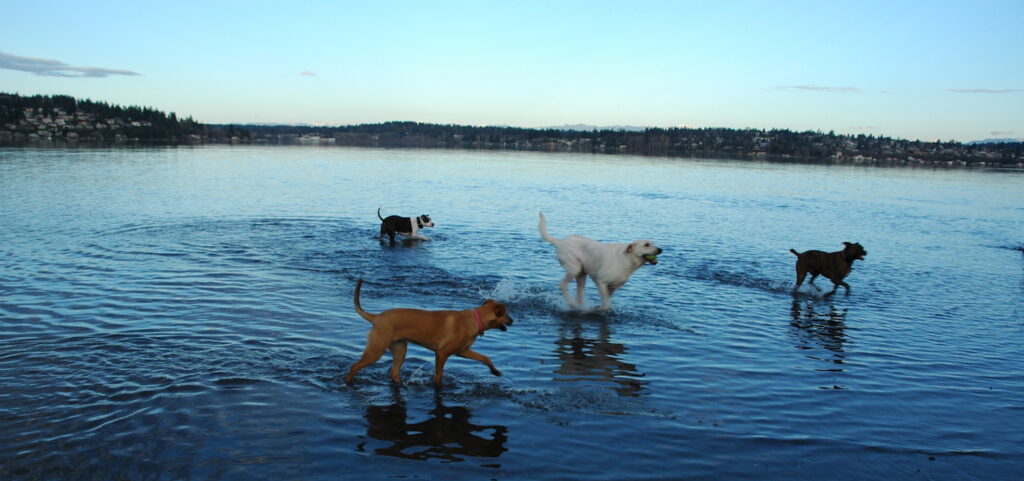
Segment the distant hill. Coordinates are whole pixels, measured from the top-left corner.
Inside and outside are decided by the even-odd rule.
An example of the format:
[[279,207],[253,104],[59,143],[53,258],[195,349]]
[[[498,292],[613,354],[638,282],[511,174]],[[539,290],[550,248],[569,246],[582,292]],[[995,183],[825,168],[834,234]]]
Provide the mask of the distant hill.
[[202,140],[207,134],[206,127],[189,117],[180,120],[174,112],[168,114],[150,107],[122,106],[100,101],[84,100],[65,95],[46,96],[42,95],[29,96],[0,92],[0,141],[80,141],[121,143],[131,141],[158,143],[182,143]]

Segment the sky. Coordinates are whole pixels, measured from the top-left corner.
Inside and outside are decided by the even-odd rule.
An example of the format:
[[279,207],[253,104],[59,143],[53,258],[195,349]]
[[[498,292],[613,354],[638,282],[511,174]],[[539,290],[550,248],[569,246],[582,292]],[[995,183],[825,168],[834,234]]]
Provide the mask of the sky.
[[0,93],[68,95],[121,105],[147,106],[206,123],[266,123],[346,125],[392,121],[531,127],[570,125],[813,130],[920,140],[971,140],[1024,137],[1024,0],[934,1],[597,1],[258,1],[177,0],[173,2],[0,0]]

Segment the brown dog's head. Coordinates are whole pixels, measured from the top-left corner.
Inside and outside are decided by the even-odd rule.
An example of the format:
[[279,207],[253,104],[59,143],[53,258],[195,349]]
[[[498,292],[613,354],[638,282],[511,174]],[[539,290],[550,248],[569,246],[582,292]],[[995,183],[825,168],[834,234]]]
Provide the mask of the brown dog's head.
[[859,243],[844,242],[845,247],[843,251],[845,258],[851,260],[863,260],[867,253]]
[[504,304],[490,299],[486,299],[479,309],[485,322],[485,329],[489,329],[496,328],[506,332],[508,326],[513,325],[513,319],[509,316],[506,308]]

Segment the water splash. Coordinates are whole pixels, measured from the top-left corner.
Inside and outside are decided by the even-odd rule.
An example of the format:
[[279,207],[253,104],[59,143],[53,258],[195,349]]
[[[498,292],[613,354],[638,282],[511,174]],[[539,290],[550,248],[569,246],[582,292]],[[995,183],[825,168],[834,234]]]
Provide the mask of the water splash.
[[523,281],[503,277],[493,288],[480,288],[480,296],[520,307],[548,310],[566,310],[566,305],[559,292],[548,287],[543,287],[529,284]]

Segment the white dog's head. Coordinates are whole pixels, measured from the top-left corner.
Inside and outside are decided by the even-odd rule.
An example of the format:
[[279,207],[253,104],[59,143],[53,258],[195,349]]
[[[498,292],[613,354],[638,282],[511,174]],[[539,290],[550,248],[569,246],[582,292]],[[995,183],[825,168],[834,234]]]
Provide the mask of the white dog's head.
[[640,257],[644,263],[649,263],[653,265],[657,264],[657,256],[663,252],[662,249],[654,245],[652,241],[645,239],[639,239],[627,245],[625,252],[628,255],[634,255]]

